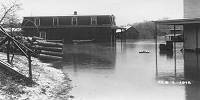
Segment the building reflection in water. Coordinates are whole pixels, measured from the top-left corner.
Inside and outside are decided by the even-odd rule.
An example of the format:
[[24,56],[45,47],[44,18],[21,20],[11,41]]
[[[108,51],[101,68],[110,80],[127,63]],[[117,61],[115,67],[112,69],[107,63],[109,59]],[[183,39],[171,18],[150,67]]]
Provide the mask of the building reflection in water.
[[185,91],[186,96],[186,100],[199,100],[200,96],[200,67],[199,63],[200,59],[199,58],[200,54],[193,52],[185,52],[184,55],[184,75],[186,80],[188,80],[192,81],[192,84],[190,85],[185,85],[185,90],[186,92]]
[[169,59],[172,59],[173,57],[173,51],[171,50],[166,51],[165,49],[164,51],[162,50],[159,51],[160,56],[165,56]]
[[[170,66],[174,66],[174,71],[165,72],[165,75],[162,75],[162,72],[159,72],[159,66],[155,67],[158,68],[156,73],[158,73],[156,77],[156,78],[158,81],[161,80],[168,81],[168,82],[172,81],[181,82],[179,81],[186,82],[191,82],[191,84],[173,84],[178,86],[180,86],[178,85],[185,86],[185,96],[186,100],[199,100],[200,96],[200,58],[200,54],[193,52],[186,52],[185,50],[184,55],[184,63],[183,70],[185,70],[181,73],[178,74],[184,74],[182,75],[177,75],[176,68],[177,66],[172,65]],[[173,57],[173,53],[172,52],[172,57],[171,57],[168,58],[174,59]],[[163,54],[163,56],[165,55],[160,52],[161,57]],[[171,54],[169,55],[171,56]]]
[[64,59],[61,66],[65,67],[69,67],[71,66],[75,72],[79,70],[80,69],[114,69],[116,61],[116,50],[115,45],[111,44],[103,43],[96,44],[98,43],[78,43],[76,44],[66,44],[64,47]]

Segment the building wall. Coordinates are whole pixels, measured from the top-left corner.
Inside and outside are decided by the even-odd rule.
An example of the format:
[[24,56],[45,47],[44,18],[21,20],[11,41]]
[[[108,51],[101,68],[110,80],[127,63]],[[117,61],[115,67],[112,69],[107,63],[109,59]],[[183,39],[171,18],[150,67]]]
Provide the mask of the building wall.
[[200,64],[197,62],[200,62],[200,54],[199,54],[192,52],[184,52],[184,74],[185,78],[186,78],[190,80],[194,80],[199,81],[200,79]]
[[97,42],[104,42],[102,41],[109,42],[111,38],[111,36],[112,30],[110,28],[102,27],[73,27],[71,28],[66,28],[64,34],[63,32],[64,41],[69,42],[72,40],[95,40]]
[[196,48],[200,48],[200,25],[198,24],[187,24],[185,25],[184,26],[184,48],[187,49],[195,50]]
[[[94,40],[96,42],[110,42],[111,40],[112,35],[114,31],[109,27],[70,27],[66,28],[38,28],[39,32],[45,32],[47,35],[46,39],[49,40],[63,40],[67,43],[72,42],[72,40]],[[39,33],[36,32],[36,29],[24,29],[25,33],[30,35],[28,36],[38,36],[39,38]]]
[[[184,77],[186,80],[195,81],[200,81],[200,55],[199,53],[189,52],[184,52]],[[186,100],[198,100],[195,98],[200,98],[200,84],[195,84],[195,86],[192,82],[193,85],[185,85],[185,93],[187,96],[186,95]]]
[[200,17],[200,8],[199,10],[200,4],[200,0],[184,0],[184,18],[195,18]]

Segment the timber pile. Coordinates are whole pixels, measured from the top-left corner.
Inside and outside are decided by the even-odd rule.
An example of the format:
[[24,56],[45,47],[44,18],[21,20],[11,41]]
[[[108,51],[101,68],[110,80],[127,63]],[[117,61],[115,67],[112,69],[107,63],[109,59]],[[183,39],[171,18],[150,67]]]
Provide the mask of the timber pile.
[[63,58],[63,45],[62,43],[48,42],[45,40],[35,40],[37,41],[33,42],[33,48],[38,52],[38,56],[39,58],[44,60],[53,59],[58,60]]

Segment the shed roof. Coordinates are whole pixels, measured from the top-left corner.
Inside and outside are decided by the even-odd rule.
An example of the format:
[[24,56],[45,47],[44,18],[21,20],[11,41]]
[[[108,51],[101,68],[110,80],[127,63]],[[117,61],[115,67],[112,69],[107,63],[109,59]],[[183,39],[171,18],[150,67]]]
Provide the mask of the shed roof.
[[178,25],[191,24],[200,24],[200,18],[186,18],[188,19],[184,18],[186,19],[178,19],[168,20],[164,20],[154,21],[155,23],[165,25]]

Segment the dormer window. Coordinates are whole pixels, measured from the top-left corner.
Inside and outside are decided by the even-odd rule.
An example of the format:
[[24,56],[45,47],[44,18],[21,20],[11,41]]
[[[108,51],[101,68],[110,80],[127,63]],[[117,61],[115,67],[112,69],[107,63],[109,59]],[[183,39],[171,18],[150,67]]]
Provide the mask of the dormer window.
[[91,19],[91,25],[97,25],[97,17],[96,16],[92,16]]
[[59,21],[58,18],[53,18],[53,26],[55,26],[59,25]]
[[78,24],[77,21],[77,17],[72,17],[72,25],[77,25]]
[[40,26],[40,19],[38,18],[37,17],[34,21],[35,25]]

